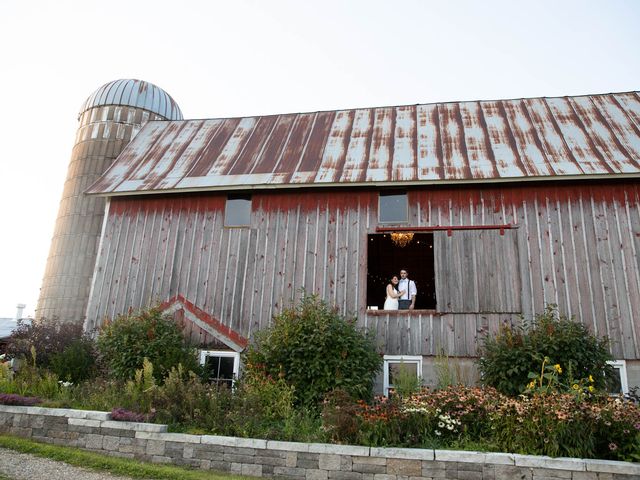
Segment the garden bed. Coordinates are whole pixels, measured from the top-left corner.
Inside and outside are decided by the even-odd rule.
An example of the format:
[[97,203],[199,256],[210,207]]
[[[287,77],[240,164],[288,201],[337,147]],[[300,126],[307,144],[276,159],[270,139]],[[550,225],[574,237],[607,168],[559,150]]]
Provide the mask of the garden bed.
[[155,462],[190,466],[194,468],[262,477],[281,477],[310,480],[365,480],[369,479],[390,480],[440,478],[450,479],[467,478],[471,479],[554,478],[594,479],[629,478],[640,478],[640,465],[626,462],[569,458],[559,458],[501,453],[423,449],[387,448],[311,443],[289,442],[207,435],[190,435],[178,433],[168,433],[166,425],[113,421],[108,412],[0,405],[0,432],[50,443],[68,445],[117,456]]

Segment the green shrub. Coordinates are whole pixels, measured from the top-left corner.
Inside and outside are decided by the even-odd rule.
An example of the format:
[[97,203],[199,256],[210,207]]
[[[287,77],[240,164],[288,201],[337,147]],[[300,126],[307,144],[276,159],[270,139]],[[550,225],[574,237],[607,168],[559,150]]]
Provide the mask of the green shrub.
[[496,337],[485,337],[482,354],[478,363],[483,383],[490,386],[507,395],[516,395],[524,391],[531,380],[529,373],[539,373],[543,361],[548,365],[559,365],[563,372],[564,378],[559,378],[556,385],[572,385],[591,376],[594,389],[604,389],[606,385],[605,373],[611,376],[613,368],[606,363],[612,358],[608,350],[608,342],[606,338],[598,338],[591,334],[585,326],[559,314],[555,306],[549,305],[543,314],[539,314],[531,325],[525,324],[521,327],[503,327]]
[[295,403],[317,411],[325,393],[340,387],[355,398],[370,398],[375,376],[382,364],[382,358],[377,352],[373,336],[361,332],[355,325],[355,320],[346,320],[316,296],[305,295],[298,306],[287,309],[274,318],[272,326],[258,333],[245,355],[246,371],[255,370],[275,378],[282,378],[294,388]]
[[152,363],[147,358],[143,358],[143,368],[137,370],[133,379],[126,382],[122,397],[118,406],[127,408],[139,413],[147,413],[152,412],[152,407],[156,393],[157,388],[156,381],[154,377],[154,368]]
[[142,368],[145,357],[154,365],[154,376],[158,381],[162,381],[173,367],[181,363],[186,370],[196,370],[198,366],[194,350],[186,345],[179,325],[156,308],[152,308],[127,315],[120,316],[111,322],[106,322],[102,328],[97,339],[98,348],[104,360],[112,375],[120,379],[130,379],[134,377],[136,371]]
[[[154,405],[159,421],[166,423],[188,427],[197,425],[215,430],[221,425],[220,417],[224,413],[210,410],[223,409],[227,406],[226,401],[223,405],[216,401],[210,401],[211,397],[216,394],[215,387],[203,383],[201,379],[193,372],[185,372],[182,365],[172,368],[165,380],[164,384],[158,388]],[[204,425],[202,419],[206,419],[211,413],[216,420]]]
[[123,381],[98,377],[71,387],[71,407],[76,408],[104,411],[110,411],[115,407],[122,406],[123,393],[125,386]]
[[270,377],[249,374],[236,384],[233,397],[234,403],[227,415],[227,422],[226,434],[236,436],[265,438],[281,440],[291,440],[283,437],[283,423],[295,415],[295,410],[293,405],[294,397],[293,388],[282,379],[274,379]]
[[61,379],[75,383],[78,383],[95,376],[97,370],[96,361],[95,343],[89,338],[84,336],[74,340],[60,352],[55,353],[51,356],[50,369]]
[[398,369],[394,379],[394,385],[393,394],[405,398],[419,391],[422,384],[422,378],[417,377],[414,371],[402,362],[398,365]]
[[341,389],[337,389],[328,393],[325,397],[323,404],[322,415],[322,426],[327,435],[329,440],[336,443],[341,443],[354,444],[360,429],[360,423],[357,416],[360,407],[347,392]]

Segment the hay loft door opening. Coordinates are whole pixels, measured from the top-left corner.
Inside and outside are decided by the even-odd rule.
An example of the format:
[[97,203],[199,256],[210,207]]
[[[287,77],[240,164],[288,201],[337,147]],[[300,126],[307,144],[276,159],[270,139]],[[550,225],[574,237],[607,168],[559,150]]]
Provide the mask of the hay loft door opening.
[[378,306],[379,310],[383,308],[386,292],[386,287],[390,281],[392,275],[399,275],[400,269],[407,269],[409,278],[416,282],[417,292],[415,309],[436,309],[436,303],[434,273],[434,262],[433,233],[415,233],[412,240],[408,245],[401,247],[394,244],[389,233],[368,234],[367,243],[368,248],[367,271],[367,306]]

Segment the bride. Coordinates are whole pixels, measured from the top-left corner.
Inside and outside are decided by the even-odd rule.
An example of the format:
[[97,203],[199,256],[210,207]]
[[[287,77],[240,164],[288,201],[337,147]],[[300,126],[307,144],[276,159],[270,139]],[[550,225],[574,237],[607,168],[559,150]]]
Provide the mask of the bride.
[[404,290],[399,292],[398,293],[397,287],[399,282],[398,275],[393,275],[390,282],[386,288],[386,292],[387,296],[385,300],[383,310],[398,310],[398,299],[404,294]]

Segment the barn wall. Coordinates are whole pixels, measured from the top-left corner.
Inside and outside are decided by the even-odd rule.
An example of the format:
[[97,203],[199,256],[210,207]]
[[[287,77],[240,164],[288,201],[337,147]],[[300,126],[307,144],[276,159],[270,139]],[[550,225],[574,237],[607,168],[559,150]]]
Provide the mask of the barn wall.
[[[597,333],[609,335],[616,358],[639,359],[639,325],[632,321],[640,314],[640,274],[637,252],[640,247],[640,211],[637,184],[580,185],[562,184],[443,188],[426,187],[409,191],[410,226],[513,224],[517,228],[505,231],[504,239],[495,241],[486,230],[435,233],[436,282],[439,299],[449,298],[448,305],[439,304],[439,312],[389,313],[366,311],[366,236],[377,227],[377,191],[297,191],[293,193],[254,193],[252,228],[223,228],[225,195],[215,194],[185,196],[112,198],[87,315],[87,326],[92,329],[106,317],[181,295],[245,337],[269,323],[272,316],[299,296],[302,287],[336,305],[342,313],[356,312],[360,323],[376,331],[388,354],[436,354],[441,348],[451,355],[476,356],[478,335],[496,330],[502,322],[517,322],[519,311],[529,318],[549,303],[557,303],[562,313],[575,316]],[[446,277],[453,264],[459,273],[463,287]],[[473,288],[469,265],[483,276]],[[508,253],[498,252],[498,241],[509,242]],[[438,253],[449,247],[447,256]]]

